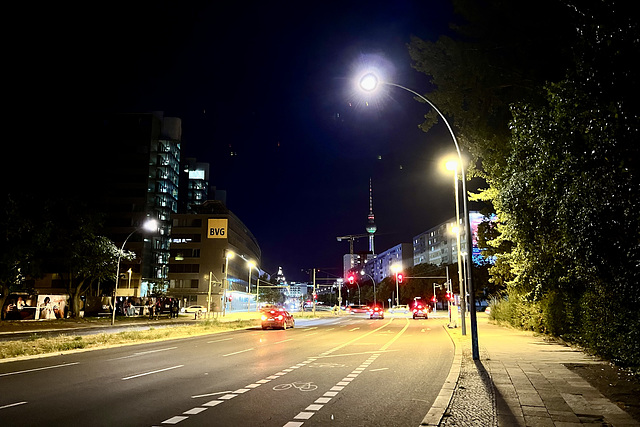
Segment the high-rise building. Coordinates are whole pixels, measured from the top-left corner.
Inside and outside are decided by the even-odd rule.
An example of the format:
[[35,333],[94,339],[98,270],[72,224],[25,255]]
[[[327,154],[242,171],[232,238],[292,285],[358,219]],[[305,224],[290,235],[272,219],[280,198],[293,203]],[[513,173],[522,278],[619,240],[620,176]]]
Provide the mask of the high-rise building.
[[413,249],[411,243],[401,243],[383,252],[378,254],[372,259],[367,262],[364,267],[365,272],[374,278],[377,283],[381,282],[385,277],[389,277],[393,275],[393,269],[397,266],[401,271],[413,266]]
[[194,205],[201,205],[207,200],[209,200],[209,163],[197,162],[196,158],[184,158],[182,166],[182,170],[180,182],[179,213],[195,213]]
[[[166,290],[168,284],[169,238],[171,231],[171,215],[177,212],[181,146],[181,119],[173,117],[165,117],[162,112],[134,114],[115,114],[105,117],[98,132],[102,149],[100,158],[95,161],[93,193],[100,210],[105,214],[105,233],[120,248],[131,233],[124,249],[137,253],[133,261],[122,260],[120,271],[126,273],[120,276],[117,295],[147,296],[154,292]],[[160,222],[157,233],[132,232],[140,227],[148,219],[154,219]]]

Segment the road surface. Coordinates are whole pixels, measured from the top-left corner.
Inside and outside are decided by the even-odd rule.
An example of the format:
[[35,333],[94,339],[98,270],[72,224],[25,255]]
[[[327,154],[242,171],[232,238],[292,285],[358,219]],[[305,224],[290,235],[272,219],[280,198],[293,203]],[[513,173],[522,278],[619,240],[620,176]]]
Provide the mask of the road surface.
[[414,320],[400,315],[372,321],[360,314],[347,317],[297,320],[295,329],[281,330],[247,329],[187,338],[0,363],[0,423],[4,426],[167,426],[171,425],[188,426],[361,426],[365,425],[418,426],[438,394],[450,369],[454,352],[453,344],[443,327],[445,319]]

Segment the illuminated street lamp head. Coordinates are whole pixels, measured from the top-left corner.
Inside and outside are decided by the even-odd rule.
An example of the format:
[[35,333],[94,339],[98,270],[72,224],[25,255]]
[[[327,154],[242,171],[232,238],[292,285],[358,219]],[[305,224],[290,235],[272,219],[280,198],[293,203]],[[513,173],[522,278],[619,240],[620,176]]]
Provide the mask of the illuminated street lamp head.
[[247,267],[248,265],[249,269],[252,269],[256,267],[256,266],[255,262],[251,261],[247,261]]
[[234,252],[230,250],[226,250],[225,256],[228,260],[229,259],[233,258],[235,254]]
[[366,90],[364,91],[370,92],[374,90],[378,87],[379,82],[377,77],[375,74],[371,73],[366,73],[360,80],[359,84],[361,89]]
[[454,171],[457,170],[458,164],[459,162],[456,160],[450,160],[446,162],[446,169],[450,171]]
[[158,226],[158,221],[154,219],[149,219],[143,224],[143,228],[148,231],[152,232],[157,230]]

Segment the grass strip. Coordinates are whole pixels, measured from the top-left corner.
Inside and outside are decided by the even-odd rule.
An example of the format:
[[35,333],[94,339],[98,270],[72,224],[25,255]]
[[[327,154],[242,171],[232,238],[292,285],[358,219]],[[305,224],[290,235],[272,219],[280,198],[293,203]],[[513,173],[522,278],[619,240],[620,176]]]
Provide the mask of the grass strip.
[[93,349],[119,345],[124,345],[150,341],[174,339],[221,332],[251,327],[260,325],[259,320],[239,320],[231,322],[220,322],[216,320],[205,320],[196,324],[183,326],[171,326],[159,328],[151,327],[145,330],[119,332],[115,333],[101,333],[81,336],[64,334],[54,337],[45,337],[34,334],[26,339],[0,342],[0,359],[48,354],[81,349]]

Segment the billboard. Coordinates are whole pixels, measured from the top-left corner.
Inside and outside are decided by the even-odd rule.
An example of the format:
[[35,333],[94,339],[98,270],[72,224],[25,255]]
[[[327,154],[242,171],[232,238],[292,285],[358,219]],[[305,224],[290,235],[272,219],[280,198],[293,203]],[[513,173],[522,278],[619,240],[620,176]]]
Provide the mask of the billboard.
[[489,217],[485,216],[478,212],[469,212],[472,238],[472,258],[474,263],[479,265],[488,263],[495,264],[495,256],[485,256],[482,249],[478,248],[478,225],[482,222],[493,222],[497,221],[497,216],[492,213]]
[[227,239],[228,229],[228,219],[214,219],[210,218],[208,221],[208,227],[207,238],[223,239]]

